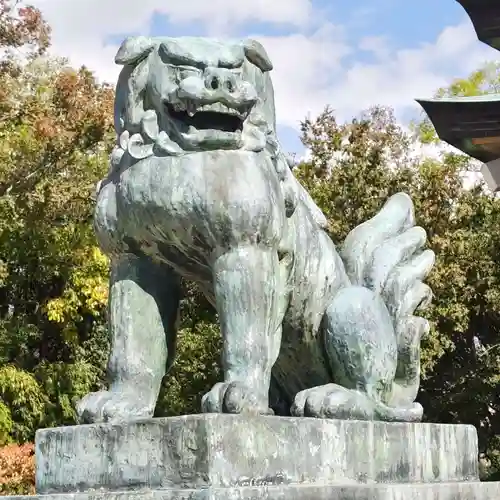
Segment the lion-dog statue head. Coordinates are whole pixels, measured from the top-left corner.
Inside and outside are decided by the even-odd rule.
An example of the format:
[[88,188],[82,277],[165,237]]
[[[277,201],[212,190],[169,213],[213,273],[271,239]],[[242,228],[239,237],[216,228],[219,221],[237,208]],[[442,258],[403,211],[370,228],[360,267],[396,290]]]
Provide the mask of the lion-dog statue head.
[[[111,155],[111,172],[115,172],[130,164],[153,155],[159,157],[184,155],[194,152],[216,150],[236,150],[269,153],[282,186],[288,217],[294,212],[300,190],[289,169],[290,164],[281,151],[277,137],[273,86],[269,73],[273,67],[268,55],[262,45],[254,40],[248,40],[231,42],[187,37],[179,38],[138,36],[127,38],[122,44],[115,58],[116,63],[123,66],[117,82],[114,113],[117,143]],[[313,206],[313,212],[319,211]]]
[[263,150],[269,142],[273,143],[275,132],[274,99],[271,80],[268,72],[273,68],[268,56],[261,44],[253,40],[231,43],[214,40],[133,37],[124,41],[115,58],[116,63],[124,66],[120,74],[116,90],[115,111],[115,126],[119,140],[113,156],[113,165],[119,163],[122,154],[126,151],[136,160],[151,156],[179,155],[190,152],[215,149],[240,149],[258,152]]

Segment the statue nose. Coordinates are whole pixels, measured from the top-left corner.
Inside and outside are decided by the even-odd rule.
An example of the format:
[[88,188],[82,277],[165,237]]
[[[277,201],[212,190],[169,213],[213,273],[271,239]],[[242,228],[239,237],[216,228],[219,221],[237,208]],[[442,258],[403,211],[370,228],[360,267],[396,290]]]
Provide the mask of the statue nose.
[[207,72],[205,79],[205,85],[207,89],[214,91],[223,90],[227,92],[231,93],[235,91],[237,85],[235,76],[231,72],[222,70],[211,70]]

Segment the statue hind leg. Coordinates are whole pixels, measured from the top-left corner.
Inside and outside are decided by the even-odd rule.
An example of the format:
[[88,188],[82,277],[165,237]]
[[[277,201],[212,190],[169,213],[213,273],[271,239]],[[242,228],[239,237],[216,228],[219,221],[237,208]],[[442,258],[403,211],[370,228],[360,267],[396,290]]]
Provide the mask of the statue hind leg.
[[322,324],[325,353],[330,363],[334,383],[306,390],[297,395],[292,410],[294,414],[320,417],[396,421],[420,421],[424,409],[414,400],[418,390],[420,361],[419,356],[420,341],[427,328],[426,320],[414,315],[415,310],[429,302],[431,295],[429,287],[422,282],[434,264],[434,254],[431,250],[421,251],[426,241],[425,231],[415,225],[412,202],[405,194],[397,194],[391,198],[377,215],[351,232],[343,245],[342,254],[352,285],[340,290],[327,308]]
[[334,383],[304,391],[297,395],[292,412],[296,415],[326,418],[367,420],[418,421],[422,418],[422,408],[418,403],[395,407],[389,406],[398,362],[398,352],[396,338],[390,315],[381,298],[367,288],[352,286],[340,291],[327,309],[322,324],[322,333],[325,344],[325,351],[330,363]]
[[180,294],[179,278],[169,267],[151,262],[148,258],[127,254],[112,259],[112,267],[110,281],[109,314],[109,326],[111,350],[108,366],[108,379],[110,384],[108,390],[92,393],[83,398],[76,406],[81,423],[127,421],[135,419],[152,417],[163,377],[175,353],[176,325]]

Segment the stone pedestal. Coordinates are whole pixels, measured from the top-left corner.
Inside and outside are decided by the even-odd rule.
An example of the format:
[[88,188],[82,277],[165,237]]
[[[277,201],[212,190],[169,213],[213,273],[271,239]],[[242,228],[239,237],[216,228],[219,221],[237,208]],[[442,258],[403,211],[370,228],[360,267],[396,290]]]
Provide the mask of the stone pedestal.
[[41,430],[36,437],[37,492],[40,500],[118,500],[141,499],[184,500],[207,499],[360,500],[495,500],[500,498],[500,483],[480,483],[478,479],[476,430],[472,427],[457,425],[413,424],[219,415],[191,415],[183,417],[157,419],[121,425],[91,425]]

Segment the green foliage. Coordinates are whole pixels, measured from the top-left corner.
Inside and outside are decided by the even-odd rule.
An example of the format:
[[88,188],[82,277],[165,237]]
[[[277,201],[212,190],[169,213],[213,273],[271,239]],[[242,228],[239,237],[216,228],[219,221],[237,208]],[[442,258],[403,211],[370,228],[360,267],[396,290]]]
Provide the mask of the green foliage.
[[401,168],[401,180],[407,175],[407,183],[411,182],[411,172],[409,168],[409,139],[396,124],[391,110],[384,108],[373,108],[349,123],[338,124],[331,109],[327,108],[315,121],[306,120],[302,125],[302,141],[311,151],[311,161],[302,165],[295,173],[309,191],[316,202],[324,212],[330,222],[330,234],[335,242],[341,242],[351,229],[374,214],[380,207],[382,202],[399,187],[394,179],[393,171]]
[[214,308],[207,300],[198,288],[192,283],[183,282],[183,295],[180,308],[180,329],[178,334],[176,360],[163,383],[156,409],[156,415],[177,415],[199,413],[200,409],[201,398],[217,382],[221,380],[220,356],[222,347],[220,333]]
[[73,363],[67,363],[61,362],[49,363],[45,361],[36,366],[35,374],[43,390],[50,398],[50,404],[46,405],[43,426],[49,427],[74,424],[76,420],[75,405],[77,401],[92,390],[99,385],[101,372],[97,370],[89,363],[80,361]]
[[[37,381],[33,375],[25,371],[18,369],[13,366],[7,365],[0,368],[0,399],[9,411],[6,426],[10,425],[11,429],[10,433],[13,439],[18,442],[24,442],[32,438],[35,432],[43,421],[46,397]],[[11,419],[11,424],[9,421],[9,415]]]
[[12,416],[9,408],[4,402],[0,401],[0,447],[4,446],[10,443],[12,438],[11,437],[13,426]]
[[[64,60],[42,56],[50,42],[50,30],[35,8],[18,8],[18,2],[0,0],[0,47],[5,50],[0,61],[0,391],[2,405],[0,409],[0,432],[4,441],[10,439],[20,442],[32,440],[37,427],[74,423],[74,401],[85,393],[102,384],[107,347],[105,328],[108,262],[97,247],[91,223],[93,210],[95,184],[107,171],[107,157],[114,140],[112,123],[113,89],[97,82],[91,72],[84,68],[75,70],[67,66]],[[21,60],[11,48],[23,47],[27,56]]]
[[[442,357],[432,376],[425,382],[422,392],[422,400],[433,408],[428,417],[445,422],[463,422],[475,424],[478,430],[484,475],[493,478],[500,474],[500,420],[498,390],[500,379],[500,332],[499,243],[497,227],[500,221],[499,198],[487,194],[480,186],[470,190],[462,190],[455,204],[450,232],[455,229],[452,240],[447,233],[436,242],[442,265],[433,276],[449,284],[443,292],[439,313],[448,320],[443,320],[439,332],[449,337],[451,347]],[[472,96],[500,92],[500,64],[489,62],[466,78],[458,79],[447,88],[439,89],[435,96]],[[430,121],[425,118],[413,128],[421,139],[435,143],[439,142]],[[460,174],[476,171],[477,167],[461,154],[453,155]],[[450,155],[444,155],[445,160],[449,159]]]
[[468,77],[454,80],[449,87],[441,88],[436,92],[436,97],[457,96],[474,96],[500,92],[500,63],[494,62],[484,64],[481,68],[471,73]]
[[176,362],[164,383],[156,410],[157,415],[176,415],[200,413],[201,397],[217,382],[221,381],[221,373],[219,363],[221,348],[221,340],[218,326],[209,323],[201,322],[190,328],[184,329],[179,332],[179,343]]

